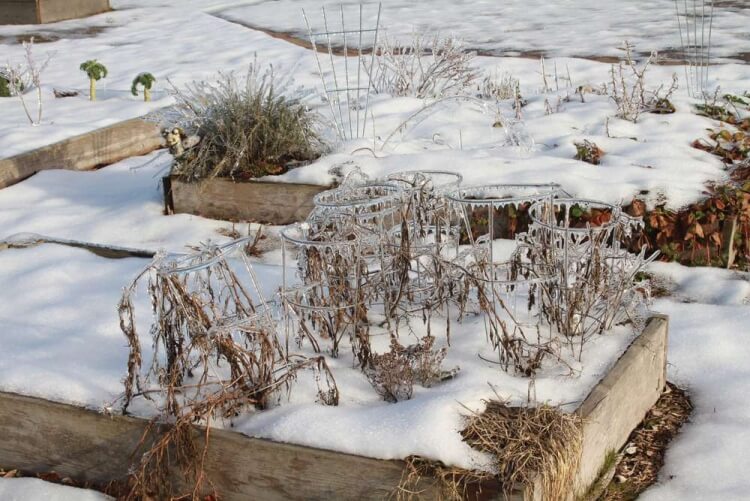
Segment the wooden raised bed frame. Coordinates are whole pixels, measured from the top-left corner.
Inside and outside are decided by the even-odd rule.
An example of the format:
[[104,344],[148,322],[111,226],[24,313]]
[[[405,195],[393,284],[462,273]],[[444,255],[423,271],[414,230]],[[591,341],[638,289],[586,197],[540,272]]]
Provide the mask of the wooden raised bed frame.
[[168,213],[187,213],[214,219],[268,223],[278,225],[285,225],[300,221],[304,221],[314,208],[313,198],[316,194],[331,188],[328,186],[293,183],[256,181],[236,182],[227,179],[215,178],[193,183],[183,181],[176,176],[164,177],[165,208]]
[[[373,459],[335,452],[247,437],[230,431],[213,430],[205,469],[225,500],[338,499],[382,499],[391,494],[401,479],[404,462]],[[35,472],[55,471],[78,480],[102,482],[126,477],[130,462],[130,455],[142,435],[146,421],[137,418],[104,415],[78,407],[10,393],[0,394],[0,466]],[[659,397],[665,384],[668,320],[663,315],[650,318],[644,331],[630,346],[609,372],[593,389],[578,409],[584,421],[582,456],[574,490],[578,496],[595,480],[608,452],[619,450]],[[498,495],[489,485],[481,497],[489,499]],[[531,499],[541,499],[540,490],[536,489]],[[424,498],[436,498],[436,493],[427,491]]]
[[49,23],[69,19],[79,18],[101,13],[110,10],[109,0],[0,0],[0,24],[34,24]]
[[0,159],[0,189],[19,182],[42,170],[61,169],[84,171],[111,164],[130,157],[144,155],[163,147],[163,139],[157,124],[140,119],[131,119],[106,127],[94,130],[68,139],[8,158]]

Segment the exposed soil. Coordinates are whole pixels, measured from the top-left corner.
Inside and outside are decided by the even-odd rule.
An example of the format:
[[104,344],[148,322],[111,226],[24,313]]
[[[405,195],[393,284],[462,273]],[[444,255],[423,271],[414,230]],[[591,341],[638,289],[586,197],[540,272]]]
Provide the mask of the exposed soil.
[[71,29],[44,29],[41,25],[37,31],[27,32],[20,35],[0,36],[0,44],[12,44],[28,42],[33,38],[35,44],[40,44],[54,42],[63,39],[78,39],[93,38],[107,30],[108,26],[94,26]]
[[[299,33],[276,31],[231,18],[223,16],[221,12],[214,12],[210,14],[232,23],[254,30],[262,32],[270,36],[307,49],[312,50],[313,46],[308,39]],[[467,51],[474,51],[478,56],[493,57],[515,57],[531,59],[550,58],[553,54],[537,49],[532,50],[492,49],[492,50],[467,47]],[[658,59],[653,64],[667,66],[686,64],[686,55],[681,49],[675,48],[660,51]],[[583,55],[572,55],[571,57],[610,64],[620,63],[621,58],[614,56],[592,55],[581,54]],[[741,1],[726,0],[721,7],[733,10],[747,9],[749,4],[745,4]],[[730,57],[737,60],[750,64],[750,52],[739,52]],[[344,55],[344,46],[332,46],[333,55]],[[650,52],[639,52],[635,51],[633,55],[638,58],[644,58],[649,56]],[[319,53],[328,53],[327,45],[318,45],[316,48]],[[358,55],[358,51],[349,47],[346,53],[349,57]],[[363,49],[362,54],[369,54],[371,49]],[[724,63],[709,63],[711,65]]]
[[668,382],[665,390],[657,402],[647,414],[643,421],[631,434],[626,445],[618,457],[611,482],[599,497],[598,501],[627,501],[635,499],[648,487],[657,482],[659,471],[663,467],[665,453],[670,443],[678,433],[683,424],[687,422],[693,409],[690,399],[686,391]]

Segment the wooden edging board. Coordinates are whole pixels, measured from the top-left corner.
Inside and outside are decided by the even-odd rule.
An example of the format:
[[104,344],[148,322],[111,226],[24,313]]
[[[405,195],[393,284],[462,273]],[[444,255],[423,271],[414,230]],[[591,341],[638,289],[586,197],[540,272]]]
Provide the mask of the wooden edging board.
[[130,157],[144,155],[162,147],[164,142],[157,124],[140,119],[133,119],[95,130],[68,139],[8,158],[0,159],[0,189],[19,182],[40,171],[51,169],[88,170],[114,163]]
[[[226,430],[212,430],[205,469],[224,500],[339,499],[383,499],[391,494],[401,479],[404,463],[370,458],[253,438]],[[0,391],[0,466],[35,472],[55,472],[82,481],[104,482],[126,477],[132,452],[142,435],[147,421],[131,417],[109,416],[75,406]],[[650,319],[644,331],[630,346],[605,377],[598,383],[578,409],[584,421],[582,457],[575,488],[579,496],[595,479],[608,452],[622,447],[630,434],[657,400],[665,383],[666,354],[668,322],[666,317],[656,316]],[[483,499],[498,497],[495,489],[483,491]],[[532,495],[532,499],[541,499],[538,488]]]
[[0,24],[33,24],[50,23],[64,20],[84,17],[105,12],[110,10],[109,0],[0,0]]
[[316,194],[331,188],[328,186],[296,183],[255,181],[237,182],[227,179],[215,178],[193,183],[172,176],[164,179],[165,204],[168,212],[192,214],[214,219],[233,221],[246,221],[284,225],[305,220],[314,208],[313,198]]

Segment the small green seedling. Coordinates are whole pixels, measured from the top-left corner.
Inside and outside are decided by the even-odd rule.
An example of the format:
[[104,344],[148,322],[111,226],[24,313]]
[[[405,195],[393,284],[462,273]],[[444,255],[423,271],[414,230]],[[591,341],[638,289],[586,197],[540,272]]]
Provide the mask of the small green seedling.
[[0,76],[0,97],[9,97],[11,96],[11,92],[9,80],[2,76]]
[[148,102],[151,101],[151,89],[153,84],[156,80],[152,73],[144,72],[137,75],[133,81],[131,88],[131,92],[134,96],[138,96],[138,85],[142,86],[144,90],[144,101]]
[[22,82],[16,81],[15,85],[15,89],[11,86],[10,79],[12,77],[7,77],[0,73],[0,97],[10,97],[16,95],[24,91],[24,86]]
[[107,77],[108,71],[104,65],[96,60],[88,60],[80,65],[80,70],[86,72],[87,75],[90,81],[90,101],[96,101],[96,81]]

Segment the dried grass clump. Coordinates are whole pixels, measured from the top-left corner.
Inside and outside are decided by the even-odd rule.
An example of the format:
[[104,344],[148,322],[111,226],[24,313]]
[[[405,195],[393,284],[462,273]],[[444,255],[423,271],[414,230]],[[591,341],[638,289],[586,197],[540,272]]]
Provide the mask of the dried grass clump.
[[286,96],[290,83],[275,76],[272,67],[261,73],[257,64],[252,64],[243,79],[231,74],[220,73],[216,83],[194,82],[183,90],[173,89],[177,103],[174,111],[175,117],[167,117],[188,134],[199,138],[198,144],[188,149],[177,159],[172,173],[190,181],[219,177],[241,180],[282,173],[294,166],[317,159],[326,148],[318,134],[316,115],[297,99]]
[[376,56],[372,65],[365,63],[365,69],[370,77],[375,93],[387,93],[393,96],[413,96],[419,98],[436,98],[462,94],[473,85],[479,74],[471,66],[475,53],[465,51],[459,41],[451,37],[441,38],[437,36],[430,38],[415,34],[410,41],[404,44],[393,42],[385,36],[376,48]]
[[413,388],[415,383],[428,387],[445,377],[450,377],[441,368],[441,364],[448,351],[445,347],[438,350],[433,349],[435,338],[431,336],[425,336],[416,344],[405,347],[399,343],[395,336],[391,338],[390,350],[383,354],[373,354],[371,366],[365,369],[365,374],[371,384],[379,395],[389,402],[396,402],[410,399],[413,393]]
[[479,97],[483,99],[506,100],[515,99],[519,93],[520,81],[511,74],[506,72],[499,76],[496,72],[486,76],[481,82],[478,89]]
[[503,494],[508,498],[514,488],[522,487],[528,494],[539,477],[543,499],[564,499],[572,487],[581,452],[582,435],[581,418],[575,414],[566,413],[557,408],[545,404],[535,407],[510,407],[504,402],[493,400],[488,402],[485,411],[470,418],[468,425],[462,433],[466,442],[475,448],[493,456],[497,475],[501,481]]
[[441,500],[485,499],[487,492],[482,496],[483,487],[499,491],[507,499],[521,488],[526,496],[531,496],[535,487],[541,487],[541,500],[564,500],[572,489],[581,453],[582,436],[581,419],[575,414],[566,413],[555,407],[544,405],[536,407],[509,407],[504,401],[490,400],[484,412],[472,415],[468,420],[467,426],[461,433],[467,443],[477,450],[490,454],[493,458],[494,473],[445,466],[441,463],[418,457],[406,458],[407,465],[396,495],[398,499],[417,499],[430,488],[437,489]]

